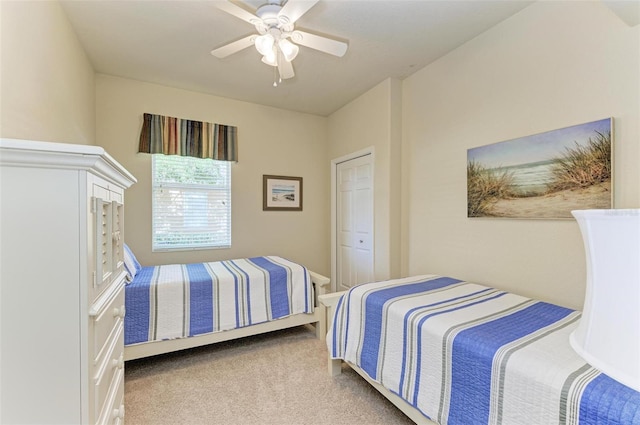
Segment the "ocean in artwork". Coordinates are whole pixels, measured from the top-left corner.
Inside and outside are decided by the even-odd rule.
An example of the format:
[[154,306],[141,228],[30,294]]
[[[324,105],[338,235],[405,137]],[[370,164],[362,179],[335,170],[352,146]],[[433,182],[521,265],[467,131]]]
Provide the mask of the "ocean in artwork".
[[552,168],[555,160],[547,160],[496,168],[488,170],[489,172],[508,173],[513,176],[512,185],[512,190],[524,196],[528,196],[539,195],[545,193],[547,189],[547,185],[553,180]]

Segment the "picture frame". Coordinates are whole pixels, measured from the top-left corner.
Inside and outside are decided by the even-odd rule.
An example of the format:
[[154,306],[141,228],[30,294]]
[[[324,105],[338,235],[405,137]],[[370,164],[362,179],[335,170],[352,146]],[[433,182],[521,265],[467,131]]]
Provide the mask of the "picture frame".
[[530,219],[572,219],[572,210],[613,208],[613,117],[598,120],[478,147],[467,150],[467,217],[472,218],[478,217]]
[[263,211],[303,211],[303,181],[302,177],[281,176],[273,175],[263,175]]

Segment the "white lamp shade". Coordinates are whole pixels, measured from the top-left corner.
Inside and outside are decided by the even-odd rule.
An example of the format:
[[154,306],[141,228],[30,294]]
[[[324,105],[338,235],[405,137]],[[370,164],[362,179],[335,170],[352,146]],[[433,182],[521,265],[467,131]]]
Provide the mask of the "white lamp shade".
[[297,55],[299,51],[299,47],[293,43],[286,39],[281,39],[278,44],[282,53],[284,57],[287,62],[291,62]]
[[578,223],[584,241],[587,270],[586,292],[582,317],[577,328],[570,336],[570,343],[574,350],[590,364],[612,378],[635,390],[640,392],[640,209],[612,209],[610,210],[580,210],[572,212]]
[[274,37],[270,34],[265,34],[258,36],[255,40],[255,45],[258,52],[264,56],[268,56],[269,52],[273,52],[273,48],[275,43]]
[[273,66],[277,66],[277,62],[276,57],[275,50],[274,48],[271,52],[266,55],[265,54],[262,58],[262,62],[268,65]]

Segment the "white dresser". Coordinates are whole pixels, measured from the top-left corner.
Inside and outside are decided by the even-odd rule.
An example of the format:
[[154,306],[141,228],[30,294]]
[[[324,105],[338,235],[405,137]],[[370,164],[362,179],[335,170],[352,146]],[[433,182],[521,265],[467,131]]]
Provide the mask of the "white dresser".
[[0,424],[121,424],[124,420],[124,280],[123,247],[124,191],[137,180],[100,147],[4,139],[0,139]]

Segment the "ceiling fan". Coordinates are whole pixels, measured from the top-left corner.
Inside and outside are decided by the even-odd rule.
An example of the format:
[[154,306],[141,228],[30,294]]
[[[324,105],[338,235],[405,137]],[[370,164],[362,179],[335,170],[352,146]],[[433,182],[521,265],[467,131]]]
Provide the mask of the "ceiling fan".
[[[250,35],[213,50],[210,53],[218,58],[224,58],[237,52],[254,45],[262,57],[262,62],[277,68],[280,80],[292,78],[295,74],[291,63],[298,53],[300,45],[324,52],[341,58],[346,52],[348,45],[344,42],[294,29],[294,23],[320,0],[266,0],[266,3],[257,8],[254,14],[229,1],[222,1],[216,2],[216,6],[220,9],[255,26],[258,33]],[[273,86],[278,86],[275,80]]]

